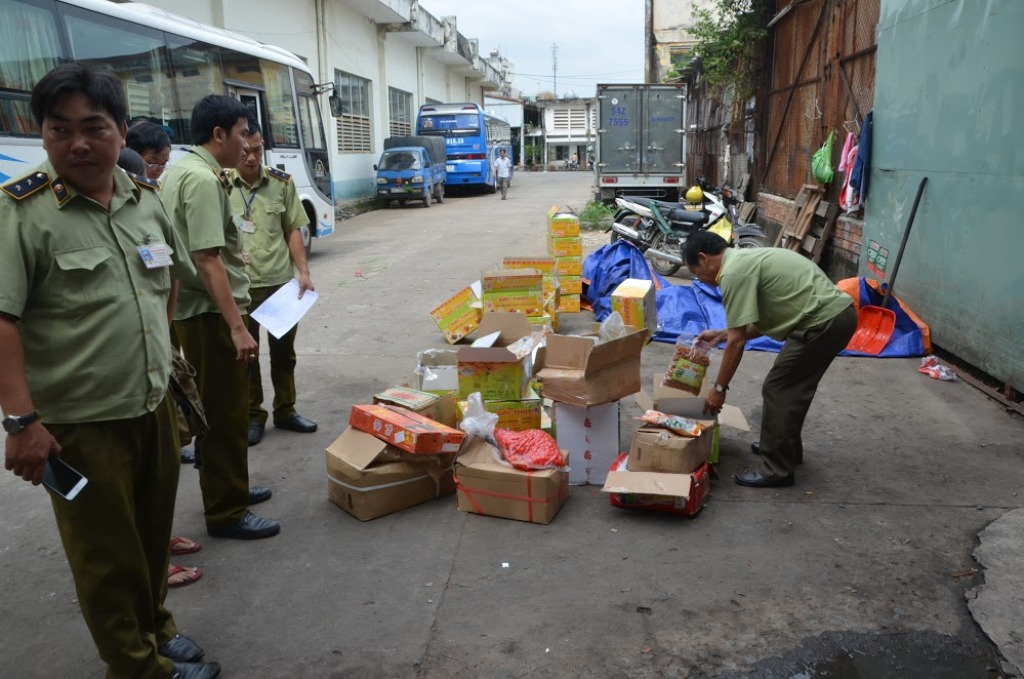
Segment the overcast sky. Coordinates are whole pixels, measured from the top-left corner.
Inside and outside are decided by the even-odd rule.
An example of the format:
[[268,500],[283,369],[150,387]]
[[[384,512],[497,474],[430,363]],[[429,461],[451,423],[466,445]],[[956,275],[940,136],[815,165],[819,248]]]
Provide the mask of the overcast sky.
[[596,83],[618,83],[643,82],[644,46],[644,0],[621,0],[614,2],[591,0],[420,0],[421,7],[437,18],[455,14],[459,32],[468,39],[478,39],[480,56],[486,58],[492,48],[498,48],[504,57],[514,64],[514,85],[525,95],[534,95],[542,91],[554,91],[552,44],[557,42],[557,93],[560,97],[570,90],[580,97],[593,97]]

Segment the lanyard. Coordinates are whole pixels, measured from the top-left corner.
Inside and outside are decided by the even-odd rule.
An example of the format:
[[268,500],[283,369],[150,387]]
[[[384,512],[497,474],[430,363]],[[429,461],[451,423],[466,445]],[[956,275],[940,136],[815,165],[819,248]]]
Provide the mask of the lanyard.
[[245,198],[244,192],[240,191],[244,203],[244,207],[243,218],[249,219],[251,215],[251,206],[255,198],[258,187],[251,189],[248,199]]

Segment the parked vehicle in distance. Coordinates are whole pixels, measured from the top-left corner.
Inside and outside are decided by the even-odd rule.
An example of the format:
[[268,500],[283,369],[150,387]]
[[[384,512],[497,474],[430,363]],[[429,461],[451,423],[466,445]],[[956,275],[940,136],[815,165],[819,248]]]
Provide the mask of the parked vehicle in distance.
[[597,88],[598,112],[596,153],[595,199],[609,204],[618,196],[644,196],[672,202],[679,201],[681,192],[685,192],[686,124],[686,86],[671,84],[598,84]]
[[503,117],[484,111],[477,103],[449,103],[445,104],[426,104],[420,107],[416,122],[417,135],[443,139],[446,145],[448,182],[449,186],[476,186],[485,188],[489,193],[495,193],[499,185],[492,166],[503,148],[508,158],[513,158],[510,124]]
[[373,166],[375,171],[378,203],[388,208],[393,200],[403,205],[408,201],[422,201],[423,207],[430,207],[433,201],[443,204],[447,180],[445,140],[436,137],[410,136],[386,138],[384,142],[384,150],[377,164]]

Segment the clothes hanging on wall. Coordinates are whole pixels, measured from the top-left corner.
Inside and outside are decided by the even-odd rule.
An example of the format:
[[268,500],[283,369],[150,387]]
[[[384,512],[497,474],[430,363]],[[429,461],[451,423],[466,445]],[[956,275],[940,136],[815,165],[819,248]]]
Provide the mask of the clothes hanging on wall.
[[866,199],[868,193],[873,119],[873,110],[866,114],[858,143],[858,151],[856,160],[850,174],[850,184],[858,193],[862,202]]
[[853,168],[847,165],[847,158],[851,150],[855,145],[855,137],[852,132],[848,132],[840,156],[839,164],[837,168],[838,171],[843,172]]

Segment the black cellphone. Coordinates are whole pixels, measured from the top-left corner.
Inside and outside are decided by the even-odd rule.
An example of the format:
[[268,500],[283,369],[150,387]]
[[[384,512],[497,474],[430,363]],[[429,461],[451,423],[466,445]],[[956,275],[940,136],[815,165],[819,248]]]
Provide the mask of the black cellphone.
[[46,464],[42,483],[56,494],[68,501],[73,500],[88,483],[88,479],[57,456],[51,453]]

